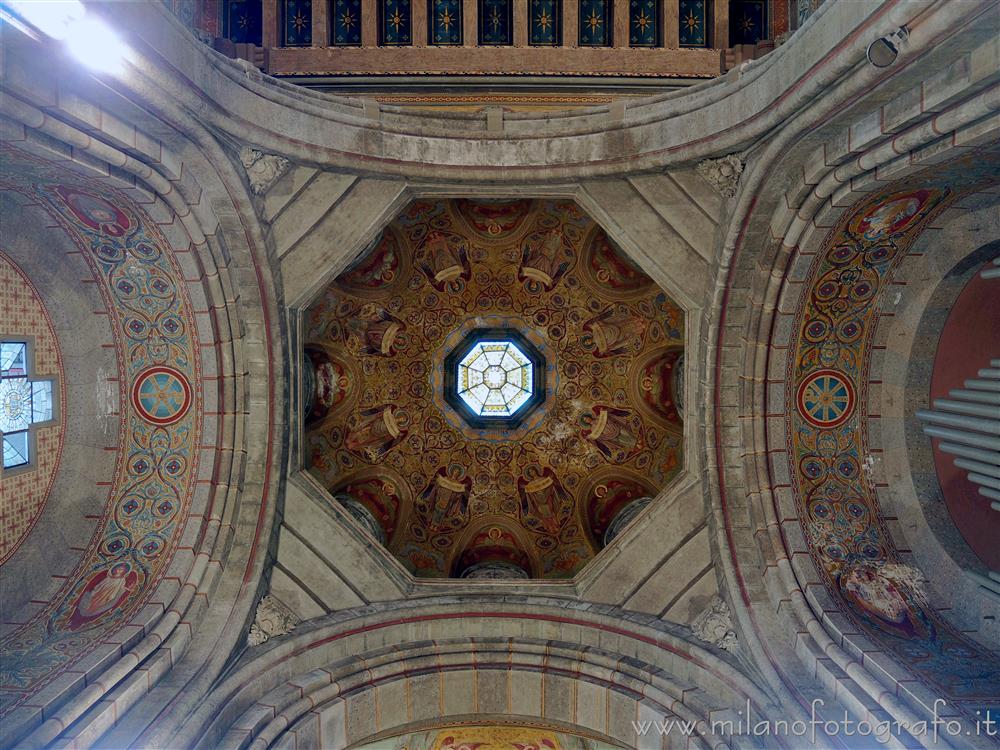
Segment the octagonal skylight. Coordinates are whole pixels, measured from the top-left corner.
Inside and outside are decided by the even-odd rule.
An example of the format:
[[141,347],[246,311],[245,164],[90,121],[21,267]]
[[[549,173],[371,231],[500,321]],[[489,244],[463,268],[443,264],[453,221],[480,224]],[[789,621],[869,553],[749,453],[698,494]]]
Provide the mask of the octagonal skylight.
[[458,363],[457,382],[459,396],[474,414],[481,416],[511,416],[527,403],[533,394],[532,361],[512,340],[499,340],[478,341]]

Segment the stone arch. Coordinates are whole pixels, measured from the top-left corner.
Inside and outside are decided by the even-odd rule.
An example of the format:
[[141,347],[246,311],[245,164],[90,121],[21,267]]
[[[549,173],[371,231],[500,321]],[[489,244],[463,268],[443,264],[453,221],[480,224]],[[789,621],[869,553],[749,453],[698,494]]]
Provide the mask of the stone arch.
[[[750,703],[761,716],[778,716],[779,707],[721,651],[692,644],[682,628],[633,614],[624,623],[616,610],[531,597],[515,604],[493,597],[467,596],[459,604],[442,599],[422,602],[403,611],[380,605],[344,612],[311,622],[247,655],[236,670],[211,694],[172,741],[202,747],[279,747],[294,740],[326,747],[345,747],[381,735],[398,734],[419,721],[444,722],[470,714],[491,719],[517,716],[581,727],[631,747],[641,744],[630,722],[671,718],[695,722],[698,746],[713,746],[709,723],[717,714],[735,718]],[[732,737],[735,746],[752,746],[751,739]]]

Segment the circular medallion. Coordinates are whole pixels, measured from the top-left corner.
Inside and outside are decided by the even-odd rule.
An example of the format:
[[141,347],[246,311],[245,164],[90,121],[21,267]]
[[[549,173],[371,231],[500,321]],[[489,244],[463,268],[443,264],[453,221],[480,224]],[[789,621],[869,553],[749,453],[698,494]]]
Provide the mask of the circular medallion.
[[814,426],[824,428],[832,428],[843,424],[852,414],[856,399],[853,385],[842,374],[832,370],[819,370],[808,376],[799,387],[796,400],[797,407],[801,416]]
[[137,412],[146,420],[157,425],[168,425],[179,421],[187,412],[191,404],[192,396],[191,388],[185,376],[173,368],[158,366],[147,369],[138,375],[132,389],[132,403]]

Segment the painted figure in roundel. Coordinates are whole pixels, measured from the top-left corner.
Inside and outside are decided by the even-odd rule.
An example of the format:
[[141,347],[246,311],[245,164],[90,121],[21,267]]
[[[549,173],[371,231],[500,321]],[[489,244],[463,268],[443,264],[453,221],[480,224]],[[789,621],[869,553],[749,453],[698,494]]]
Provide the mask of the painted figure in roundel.
[[858,615],[880,630],[886,630],[903,638],[923,640],[934,637],[934,629],[932,623],[924,617],[919,607],[910,602],[904,589],[872,565],[860,565],[850,568],[839,576],[839,586],[846,600]]
[[400,520],[400,510],[409,504],[409,490],[405,483],[389,469],[380,467],[376,469],[364,469],[334,486],[331,491],[331,495],[346,495],[363,504],[372,514],[384,530],[387,544],[391,544]]
[[630,389],[635,390],[631,395],[634,402],[656,421],[666,426],[676,428],[680,426],[679,398],[675,391],[680,381],[681,358],[684,350],[678,347],[657,350],[643,358],[637,359],[632,368],[628,382]]
[[600,546],[608,527],[620,511],[631,502],[644,497],[656,497],[656,489],[648,482],[637,476],[626,475],[619,470],[613,470],[597,478],[591,486],[582,489],[586,493],[583,498],[587,521],[587,526],[595,543]]
[[518,273],[519,278],[525,280],[525,287],[530,293],[548,292],[553,289],[572,264],[572,250],[568,247],[559,229],[552,229],[547,231],[531,233],[524,241]]
[[359,354],[381,357],[389,357],[395,354],[398,335],[404,331],[406,327],[404,322],[383,309],[372,305],[365,305],[358,315],[348,320],[348,345]]
[[472,566],[499,562],[509,564],[530,574],[532,568],[530,558],[523,545],[514,532],[494,522],[489,522],[475,531],[462,545],[463,551],[457,557],[453,566],[453,575],[457,577]]
[[643,436],[641,419],[626,409],[621,409],[605,405],[595,405],[589,413],[582,414],[581,423],[584,428],[581,433],[584,438],[595,446],[607,460],[616,463],[624,463],[642,448]]
[[468,523],[469,502],[473,480],[462,472],[442,467],[424,489],[415,503],[415,507],[427,532],[431,534],[441,531],[454,531],[463,527]]
[[600,359],[635,353],[642,348],[644,335],[648,325],[647,320],[634,313],[628,305],[618,304],[606,307],[602,312],[586,321],[582,327],[584,334],[581,338],[582,345]]
[[92,576],[70,609],[66,627],[72,631],[80,630],[118,606],[138,585],[139,577],[136,571],[132,569],[131,563],[123,561],[115,564],[109,568],[98,572]]
[[347,364],[338,358],[331,356],[324,350],[307,346],[306,353],[313,366],[315,374],[312,407],[306,419],[306,423],[313,423],[321,420],[331,413],[339,410],[344,406],[356,385],[357,381],[348,370]]
[[634,300],[652,291],[654,282],[614,245],[603,229],[596,227],[586,243],[581,260],[582,278],[595,293],[602,298]]
[[346,449],[357,456],[373,463],[378,462],[396,446],[403,441],[409,432],[400,425],[406,420],[401,418],[401,414],[393,405],[382,405],[362,410],[351,420],[345,440]]
[[56,186],[55,190],[76,217],[80,221],[91,229],[115,237],[122,237],[131,226],[131,222],[125,213],[109,202],[101,198],[71,187]]
[[867,212],[851,222],[850,230],[868,241],[876,241],[903,232],[929,208],[931,203],[938,202],[933,200],[935,191],[929,190],[918,190],[908,193],[889,197],[871,207]]
[[406,253],[401,252],[399,239],[392,228],[387,228],[371,249],[363,252],[355,262],[336,279],[336,285],[348,293],[368,298],[389,296],[408,274],[409,266]]
[[459,294],[465,287],[465,283],[471,278],[471,267],[465,242],[461,236],[439,231],[429,233],[415,255],[415,264],[426,276],[433,287],[439,291],[448,290]]
[[563,488],[558,477],[550,467],[541,468],[535,465],[528,467],[517,482],[518,493],[520,498],[520,510],[523,523],[529,529],[551,535],[557,535],[573,508],[573,499],[571,494]]
[[485,238],[494,239],[505,238],[518,230],[533,209],[533,200],[491,201],[459,199],[454,203],[458,213],[470,228]]

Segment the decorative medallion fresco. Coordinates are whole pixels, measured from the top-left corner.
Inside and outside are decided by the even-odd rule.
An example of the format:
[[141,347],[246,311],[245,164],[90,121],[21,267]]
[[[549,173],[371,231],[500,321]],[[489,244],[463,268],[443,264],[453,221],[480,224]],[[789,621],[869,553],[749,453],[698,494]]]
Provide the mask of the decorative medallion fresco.
[[995,157],[976,157],[912,180],[920,188],[894,186],[874,193],[845,214],[812,264],[798,308],[793,357],[789,357],[787,403],[790,465],[803,529],[828,591],[863,632],[916,673],[938,695],[948,697],[952,706],[963,705],[969,713],[1000,702],[1000,659],[947,624],[914,585],[886,527],[872,480],[862,465],[869,452],[867,401],[868,365],[873,353],[873,332],[894,273],[925,226],[952,202],[994,178],[1000,167]]
[[599,740],[568,734],[554,729],[525,725],[456,725],[375,741],[361,746],[356,750],[614,750],[615,746]]
[[[493,563],[523,568],[531,577],[571,577],[601,548],[604,533],[618,512],[631,501],[655,495],[680,469],[682,425],[673,391],[683,340],[683,316],[680,308],[611,242],[603,230],[571,201],[498,201],[415,201],[385,229],[380,238],[322,294],[305,315],[305,346],[315,367],[328,369],[306,423],[306,449],[309,468],[332,493],[359,499],[384,528],[389,550],[418,576],[455,577],[470,568]],[[471,333],[484,330],[517,332],[522,348],[544,362],[544,400],[521,420],[481,426],[446,400],[446,358],[455,351],[464,357]]]
[[93,538],[74,572],[58,593],[29,620],[10,632],[0,645],[0,715],[6,714],[91,651],[138,612],[171,561],[189,507],[197,473],[202,406],[193,385],[200,382],[199,346],[184,278],[169,245],[154,222],[128,198],[104,185],[10,147],[0,151],[0,189],[16,191],[42,205],[78,247],[98,282],[110,317],[119,368],[120,412],[118,466],[107,490],[107,500]]

